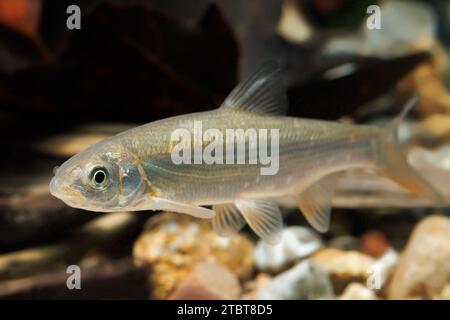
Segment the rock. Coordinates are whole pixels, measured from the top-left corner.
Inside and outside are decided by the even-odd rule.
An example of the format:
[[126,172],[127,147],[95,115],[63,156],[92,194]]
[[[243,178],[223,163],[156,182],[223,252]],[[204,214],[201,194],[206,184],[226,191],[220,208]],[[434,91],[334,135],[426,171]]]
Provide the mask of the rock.
[[379,298],[373,291],[367,288],[363,285],[359,283],[355,282],[357,283],[351,283],[346,287],[344,291],[339,298],[339,300],[378,300]]
[[287,299],[294,300],[306,299],[310,300],[323,299],[332,299],[334,296],[332,285],[328,276],[323,270],[310,260],[306,260],[299,263],[292,268],[278,275],[266,283],[261,290],[256,299],[271,300],[283,300]]
[[369,289],[377,291],[381,291],[384,287],[398,261],[398,255],[396,251],[392,249],[388,249],[381,258],[375,259],[362,253],[355,251],[345,251],[332,248],[328,248],[320,251],[315,254],[312,259],[320,266],[329,273],[336,292],[341,293],[344,288],[351,282],[356,282],[363,283]]
[[338,249],[328,248],[320,251],[313,255],[312,260],[320,267],[328,273],[333,284],[334,289],[336,293],[340,294],[349,283],[354,282],[358,282],[365,283],[370,275],[371,266],[375,263],[375,259],[356,251],[343,251]]
[[409,97],[414,93],[419,91],[421,98],[418,104],[417,110],[421,115],[426,116],[438,113],[445,114],[450,114],[450,93],[436,70],[436,67],[430,63],[423,63],[413,71],[398,84],[398,90],[404,97]]
[[450,114],[432,114],[426,118],[422,121],[415,125],[413,129],[415,134],[419,136],[425,136],[430,139],[430,138],[434,138],[438,141],[438,138],[443,138],[450,142]]
[[207,300],[238,299],[240,294],[241,290],[238,278],[226,267],[220,264],[213,262],[204,262],[197,265],[191,273],[186,278],[175,290],[168,298],[171,300]]
[[389,299],[423,298],[431,298],[438,295],[443,291],[444,287],[450,283],[450,218],[447,217],[434,215],[426,218],[419,223],[414,230],[401,256],[397,267],[390,282],[387,293]]
[[150,218],[146,225],[146,229],[135,242],[133,250],[134,261],[139,265],[150,265],[152,270],[149,275],[152,291],[152,298],[165,299],[177,287],[200,262],[213,259],[227,267],[241,280],[247,280],[254,269],[253,246],[249,239],[241,234],[236,234],[228,238],[218,236],[210,227],[210,221],[198,219],[185,215],[165,212]]
[[282,232],[282,241],[276,245],[270,245],[260,240],[255,248],[254,255],[257,268],[262,271],[271,272],[278,272],[281,270],[285,269],[301,259],[309,256],[318,250],[322,246],[320,237],[318,235],[308,228],[295,226],[296,227],[287,227]]
[[450,284],[447,284],[441,292],[440,294],[434,297],[435,299],[444,300],[450,300]]
[[303,10],[299,10],[298,3],[294,0],[288,0],[283,2],[281,15],[277,27],[277,33],[283,38],[288,41],[293,43],[300,44],[304,43],[310,39],[313,34],[313,28],[304,15]]
[[398,255],[396,251],[392,249],[388,249],[384,255],[377,260],[375,262],[368,270],[369,275],[366,282],[367,287],[372,290],[381,292],[384,288],[398,262]]
[[360,241],[360,246],[359,250],[363,253],[371,256],[376,258],[382,256],[386,251],[390,249],[391,245],[386,237],[382,232],[373,230],[367,232],[361,236]]
[[246,300],[250,299],[252,300],[257,299],[262,289],[268,281],[272,279],[271,275],[270,275],[266,273],[258,273],[255,279],[246,282],[243,286],[244,293],[242,298]]
[[364,18],[359,28],[355,30],[350,34],[345,34],[333,37],[325,45],[324,52],[329,55],[350,53],[387,58],[387,57],[407,55],[413,52],[426,51],[430,49],[434,43],[434,31],[436,27],[437,20],[432,9],[428,4],[421,2],[413,2],[402,0],[389,1],[383,1],[380,5],[380,14],[382,21],[382,28],[378,29],[369,29],[367,26],[367,20]]

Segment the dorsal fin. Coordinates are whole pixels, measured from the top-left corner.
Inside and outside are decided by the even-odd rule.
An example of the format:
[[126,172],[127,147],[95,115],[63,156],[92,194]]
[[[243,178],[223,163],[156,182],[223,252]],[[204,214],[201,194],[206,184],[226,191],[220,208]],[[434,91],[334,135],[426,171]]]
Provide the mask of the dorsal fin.
[[271,115],[283,115],[287,113],[288,106],[288,102],[279,65],[274,60],[263,65],[260,69],[249,76],[235,87],[222,104],[220,108],[233,108],[245,111]]

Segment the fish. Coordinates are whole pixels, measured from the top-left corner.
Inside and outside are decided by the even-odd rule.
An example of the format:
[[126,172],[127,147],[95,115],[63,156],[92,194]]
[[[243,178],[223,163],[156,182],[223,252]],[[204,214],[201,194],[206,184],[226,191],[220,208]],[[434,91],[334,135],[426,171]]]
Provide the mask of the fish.
[[[213,229],[221,236],[228,236],[239,231],[247,224],[265,242],[275,244],[280,241],[283,219],[280,208],[289,203],[298,207],[312,227],[323,233],[329,229],[333,194],[340,176],[346,171],[358,168],[369,168],[389,178],[408,191],[433,203],[441,203],[442,199],[438,191],[410,166],[401,150],[397,135],[398,125],[415,104],[417,97],[407,103],[400,115],[385,125],[360,125],[342,122],[300,118],[287,116],[288,102],[280,66],[275,62],[268,62],[237,85],[217,109],[167,118],[133,128],[102,140],[70,158],[57,169],[49,187],[51,194],[73,207],[99,212],[155,210],[165,210],[211,220]],[[212,163],[199,162],[187,163],[174,161],[174,151],[181,146],[174,139],[174,131],[180,129],[195,136],[198,122],[204,130],[211,129],[225,137],[228,129],[253,130],[257,132],[277,130],[279,136],[267,137],[268,143],[276,142],[278,147],[271,150],[271,156],[277,158],[278,166],[274,174],[262,174],[261,163],[240,162],[226,163],[217,161]],[[208,148],[208,140],[187,141],[187,147],[201,147],[200,153]],[[249,137],[244,136],[244,142],[248,143],[247,158],[258,146],[249,142]],[[226,139],[223,143],[227,150],[235,150],[235,139]],[[238,155],[232,155],[234,161]]]

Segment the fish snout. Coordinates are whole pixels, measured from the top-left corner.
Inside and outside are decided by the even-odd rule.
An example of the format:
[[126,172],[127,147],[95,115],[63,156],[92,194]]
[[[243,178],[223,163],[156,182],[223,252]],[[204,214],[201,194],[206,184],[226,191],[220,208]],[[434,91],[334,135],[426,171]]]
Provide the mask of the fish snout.
[[49,186],[49,190],[51,195],[64,201],[76,201],[80,196],[81,195],[79,190],[76,190],[71,187],[65,180],[60,177],[56,176],[54,176],[51,180]]
[[49,183],[49,188],[50,194],[54,196],[59,198],[58,193],[59,187],[60,189],[60,184],[58,179],[56,176],[52,178],[50,184]]
[[64,183],[61,179],[56,176],[54,176],[51,180],[49,187],[49,190],[52,195],[58,198],[70,196],[73,194],[72,190],[68,187],[66,183]]

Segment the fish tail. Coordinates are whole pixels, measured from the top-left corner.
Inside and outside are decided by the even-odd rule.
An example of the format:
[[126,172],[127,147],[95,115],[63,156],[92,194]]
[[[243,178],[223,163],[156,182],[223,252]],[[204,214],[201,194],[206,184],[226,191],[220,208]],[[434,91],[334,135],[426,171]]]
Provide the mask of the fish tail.
[[401,186],[406,190],[417,195],[418,196],[429,200],[435,203],[442,203],[443,200],[441,195],[435,188],[416,172],[414,168],[409,164],[405,156],[401,150],[397,135],[398,125],[417,102],[419,95],[417,94],[409,100],[398,117],[382,128],[380,139],[381,150],[380,167],[383,173]]

